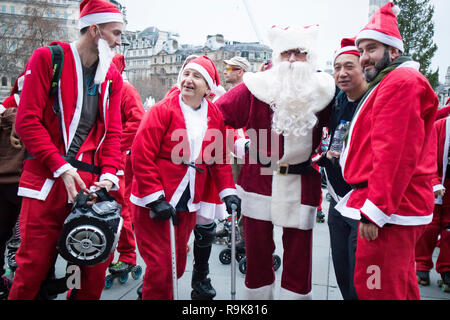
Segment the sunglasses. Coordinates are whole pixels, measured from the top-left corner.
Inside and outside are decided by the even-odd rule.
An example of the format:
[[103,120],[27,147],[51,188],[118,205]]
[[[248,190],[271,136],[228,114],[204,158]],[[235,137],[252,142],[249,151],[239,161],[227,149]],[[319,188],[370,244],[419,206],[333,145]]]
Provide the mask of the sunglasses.
[[302,56],[307,55],[307,52],[299,49],[295,49],[291,50],[288,50],[281,53],[281,56],[287,58],[291,57],[292,53],[293,54],[297,57],[301,57]]
[[226,67],[224,70],[227,72],[229,72],[241,70],[241,68]]

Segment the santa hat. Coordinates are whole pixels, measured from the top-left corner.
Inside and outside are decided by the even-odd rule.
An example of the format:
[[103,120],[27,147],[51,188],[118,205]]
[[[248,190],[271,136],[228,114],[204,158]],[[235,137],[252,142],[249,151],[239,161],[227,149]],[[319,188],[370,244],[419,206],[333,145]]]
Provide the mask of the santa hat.
[[120,74],[121,72],[121,75],[125,68],[125,59],[123,55],[118,53],[113,57],[112,62],[116,67],[119,72]]
[[268,36],[273,52],[273,57],[277,59],[282,52],[294,49],[299,49],[305,52],[310,53],[315,52],[316,48],[316,44],[318,36],[318,25],[315,25],[306,27],[294,26],[283,28],[277,26],[273,26],[269,31]]
[[335,61],[337,57],[343,54],[351,54],[360,57],[360,53],[358,49],[355,44],[355,41],[356,37],[352,38],[346,38],[342,39],[341,44],[341,48],[336,51],[334,55],[334,61]]
[[80,11],[79,28],[80,30],[91,25],[107,23],[112,22],[124,22],[123,17],[121,12],[115,5],[108,1],[100,0],[83,0],[80,5]]
[[397,17],[400,12],[400,7],[395,6],[393,2],[389,2],[374,13],[366,27],[361,30],[356,39],[356,45],[358,46],[359,41],[363,39],[371,39],[396,48],[403,52],[404,50],[404,44],[398,26]]
[[185,66],[183,70],[188,69],[192,69],[198,71],[203,77],[206,81],[210,89],[213,94],[218,94],[218,87],[220,83],[219,75],[216,67],[211,59],[205,56],[201,56],[191,61]]

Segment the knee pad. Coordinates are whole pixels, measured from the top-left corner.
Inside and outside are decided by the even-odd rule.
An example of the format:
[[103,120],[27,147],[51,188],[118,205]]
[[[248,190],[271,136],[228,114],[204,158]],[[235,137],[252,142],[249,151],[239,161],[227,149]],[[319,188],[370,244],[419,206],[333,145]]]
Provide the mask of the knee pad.
[[211,246],[215,236],[216,225],[214,221],[212,224],[208,225],[198,225],[194,228],[195,244],[201,247]]

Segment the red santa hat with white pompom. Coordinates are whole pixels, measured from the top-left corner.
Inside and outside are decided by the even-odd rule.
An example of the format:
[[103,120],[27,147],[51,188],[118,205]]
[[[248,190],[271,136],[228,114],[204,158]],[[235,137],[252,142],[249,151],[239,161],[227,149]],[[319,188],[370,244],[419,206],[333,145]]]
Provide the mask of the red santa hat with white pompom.
[[361,30],[356,39],[356,46],[362,39],[370,39],[375,40],[398,49],[403,52],[404,50],[404,44],[398,26],[397,17],[401,9],[392,2],[389,2],[374,13],[366,27]]
[[219,93],[218,88],[220,81],[218,72],[216,67],[211,59],[205,56],[201,56],[196,58],[191,61],[185,66],[183,70],[188,69],[192,69],[198,71],[203,77],[206,81],[211,91],[215,95]]
[[343,54],[351,54],[360,57],[360,53],[358,49],[355,45],[355,41],[356,37],[352,37],[354,38],[346,38],[342,39],[341,44],[341,48],[336,51],[334,55],[334,61],[335,61],[337,57]]
[[80,30],[91,25],[107,23],[112,22],[124,22],[122,13],[114,4],[108,1],[102,0],[83,0],[80,4],[80,9],[79,28]]

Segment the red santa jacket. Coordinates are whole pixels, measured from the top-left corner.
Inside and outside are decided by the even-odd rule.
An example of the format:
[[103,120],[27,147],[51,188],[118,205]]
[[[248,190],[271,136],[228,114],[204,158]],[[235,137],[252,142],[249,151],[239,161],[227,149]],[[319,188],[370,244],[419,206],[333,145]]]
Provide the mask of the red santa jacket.
[[433,128],[438,100],[427,80],[418,70],[405,64],[387,74],[367,98],[360,109],[355,115],[350,128],[347,146],[341,155],[341,165],[346,182],[354,185],[367,182],[369,187],[356,189],[347,195],[336,208],[344,215],[358,220],[361,213],[380,227],[386,224],[413,225],[425,225],[432,221],[434,197],[431,181],[436,169],[436,153],[435,132]]
[[145,113],[145,110],[142,104],[140,96],[135,87],[124,80],[122,92],[121,109],[122,129],[121,152],[125,152],[130,150],[141,121]]
[[[432,184],[433,186],[433,191],[448,189],[450,185],[447,178],[446,180],[449,153],[450,141],[450,117],[446,117],[448,118],[441,119],[435,122],[434,128],[435,128],[437,140],[437,169],[434,176]],[[443,199],[440,195],[435,201],[436,204],[450,204],[450,196],[446,193]]]
[[206,188],[207,170],[210,172],[221,198],[236,193],[230,165],[226,163],[225,145],[225,129],[222,116],[215,106],[210,102],[204,99],[208,109],[207,114],[208,123],[199,158],[195,162],[195,167],[188,165],[190,157],[190,150],[185,121],[179,100],[180,93],[178,89],[150,108],[146,113],[137,132],[132,148],[131,157],[134,174],[132,188],[131,202],[138,206],[144,207],[159,198],[163,194],[168,202],[175,207],[189,183],[193,201],[189,211],[194,211],[200,208],[199,204]]
[[[24,85],[18,109],[16,130],[24,143],[27,150],[34,158],[25,160],[24,169],[19,186],[19,195],[45,200],[56,178],[61,174],[61,169],[68,164],[61,156],[66,154],[79,123],[83,98],[79,93],[83,91],[82,65],[75,44],[58,42],[64,53],[64,61],[62,73],[59,85],[59,96],[62,119],[61,124],[53,110],[54,100],[48,94],[53,73],[52,56],[48,47],[43,47],[35,50],[26,67]],[[122,79],[116,68],[112,66],[107,73],[105,81],[99,87],[99,115],[97,121],[75,157],[79,160],[101,167],[100,181],[106,177],[118,185],[116,174],[121,162],[121,158],[119,153],[121,133],[120,106]]]

